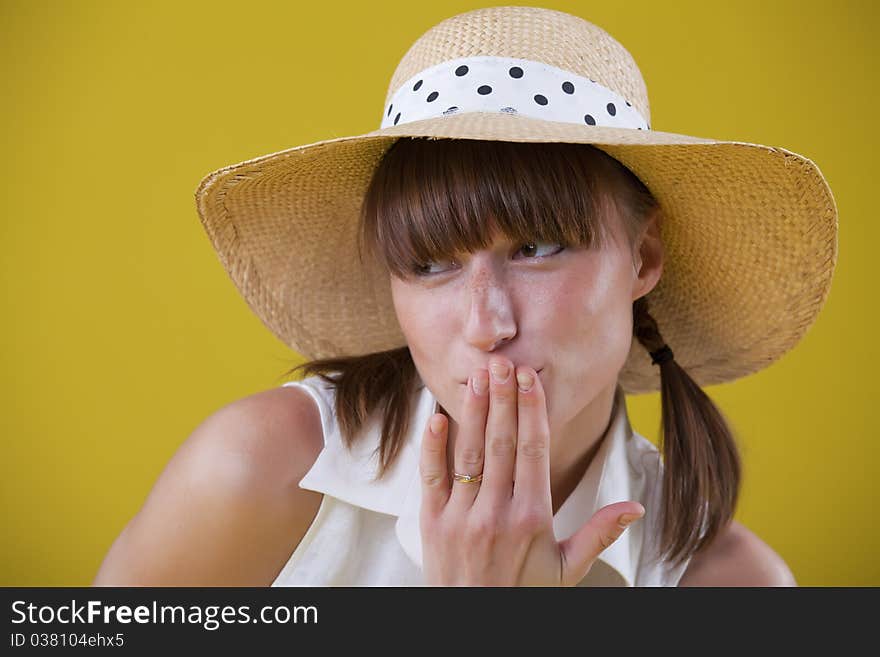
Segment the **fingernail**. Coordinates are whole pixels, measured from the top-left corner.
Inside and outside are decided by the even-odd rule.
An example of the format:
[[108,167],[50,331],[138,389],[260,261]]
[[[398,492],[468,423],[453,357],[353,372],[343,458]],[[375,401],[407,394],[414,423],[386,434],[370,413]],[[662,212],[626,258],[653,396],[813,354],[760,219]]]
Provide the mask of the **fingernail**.
[[442,416],[438,415],[434,415],[430,421],[430,425],[432,432],[436,435],[440,435],[442,431],[444,422]]
[[475,393],[479,395],[485,394],[488,389],[488,373],[484,370],[480,370],[477,374],[472,377],[472,387]]
[[624,514],[619,517],[618,522],[621,527],[625,527],[642,517],[643,514]]
[[519,387],[521,391],[525,392],[529,391],[532,387],[534,380],[532,376],[528,373],[523,371],[517,371],[517,380]]
[[494,362],[490,364],[490,369],[494,380],[498,383],[505,383],[509,377],[510,369],[506,363]]

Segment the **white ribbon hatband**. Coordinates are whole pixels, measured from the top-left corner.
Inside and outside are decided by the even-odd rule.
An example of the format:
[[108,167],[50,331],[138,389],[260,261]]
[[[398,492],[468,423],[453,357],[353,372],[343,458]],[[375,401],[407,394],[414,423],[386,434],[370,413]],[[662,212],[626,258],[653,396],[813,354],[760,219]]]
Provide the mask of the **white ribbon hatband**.
[[540,62],[522,59],[488,56],[480,56],[447,61],[422,71],[405,82],[396,92],[384,112],[381,128],[455,113],[470,112],[489,112],[512,113],[545,120],[585,125],[650,130],[649,124],[625,98],[595,81]]

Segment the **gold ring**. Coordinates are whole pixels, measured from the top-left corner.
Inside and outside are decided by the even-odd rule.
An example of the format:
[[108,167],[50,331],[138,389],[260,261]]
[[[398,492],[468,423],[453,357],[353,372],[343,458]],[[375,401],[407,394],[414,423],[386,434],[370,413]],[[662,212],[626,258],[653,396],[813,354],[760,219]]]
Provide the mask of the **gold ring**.
[[465,483],[479,483],[483,477],[483,473],[473,476],[462,474],[456,472],[454,475],[454,481]]

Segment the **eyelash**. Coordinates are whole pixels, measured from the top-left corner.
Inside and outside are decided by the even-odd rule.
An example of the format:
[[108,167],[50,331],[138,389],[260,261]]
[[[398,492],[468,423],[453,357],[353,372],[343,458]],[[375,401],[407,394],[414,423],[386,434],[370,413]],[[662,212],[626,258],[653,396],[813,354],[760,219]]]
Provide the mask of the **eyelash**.
[[[564,251],[566,247],[561,244],[553,242],[531,242],[523,245],[517,251],[518,254],[524,247],[531,246],[536,247],[545,243],[559,247],[556,251],[548,255],[528,258],[530,260],[536,260],[540,261],[554,256]],[[429,267],[433,262],[417,264],[412,267],[413,274],[418,277],[430,277],[444,273],[449,270],[435,272],[425,271],[424,267]]]

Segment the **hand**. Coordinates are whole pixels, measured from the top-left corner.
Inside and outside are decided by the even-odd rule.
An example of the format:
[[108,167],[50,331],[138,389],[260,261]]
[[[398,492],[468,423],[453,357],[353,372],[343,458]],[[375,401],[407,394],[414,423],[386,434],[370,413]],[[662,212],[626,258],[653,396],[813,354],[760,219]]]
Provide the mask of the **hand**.
[[[491,377],[485,369],[477,370],[470,378],[455,446],[454,472],[475,476],[483,472],[481,483],[449,482],[447,453],[448,421],[443,414],[434,414],[429,420],[422,443],[420,466],[423,495],[420,519],[423,548],[423,567],[428,586],[574,586],[584,578],[599,554],[624,532],[627,520],[633,521],[644,515],[644,508],[638,502],[619,502],[602,508],[570,538],[559,543],[554,537],[549,463],[550,435],[544,391],[539,377],[532,368],[515,367],[509,359],[493,356],[489,369],[507,366],[508,376]],[[534,381],[530,388],[516,383],[520,377]]]

